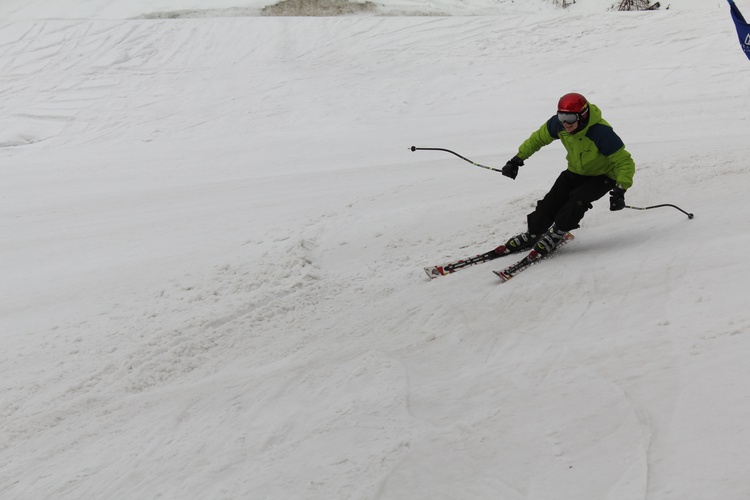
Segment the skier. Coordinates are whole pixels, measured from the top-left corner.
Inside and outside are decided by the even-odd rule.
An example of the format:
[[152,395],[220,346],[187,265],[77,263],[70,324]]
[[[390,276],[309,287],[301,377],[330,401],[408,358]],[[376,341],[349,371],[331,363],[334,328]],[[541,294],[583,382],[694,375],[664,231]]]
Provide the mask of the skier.
[[568,169],[561,173],[548,193],[538,202],[535,210],[527,216],[528,231],[513,237],[505,245],[507,251],[514,253],[533,248],[543,256],[548,255],[564,240],[567,232],[579,227],[579,223],[588,209],[592,208],[592,202],[602,198],[609,190],[610,196],[610,210],[617,211],[626,207],[624,196],[627,189],[632,186],[635,164],[620,138],[603,118],[600,109],[579,93],[568,93],[559,99],[557,113],[529,137],[519,148],[518,154],[508,161],[501,170],[503,175],[515,180],[520,166],[536,152],[559,138],[567,152]]

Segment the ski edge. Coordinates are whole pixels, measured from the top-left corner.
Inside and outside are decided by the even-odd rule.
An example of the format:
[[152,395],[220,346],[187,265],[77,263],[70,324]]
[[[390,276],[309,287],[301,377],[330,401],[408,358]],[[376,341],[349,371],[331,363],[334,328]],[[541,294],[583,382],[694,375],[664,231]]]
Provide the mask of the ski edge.
[[511,254],[511,252],[507,252],[505,245],[500,245],[494,249],[479,255],[462,259],[441,265],[425,267],[423,268],[425,272],[430,279],[434,279],[441,276],[447,276],[467,267],[485,263]]

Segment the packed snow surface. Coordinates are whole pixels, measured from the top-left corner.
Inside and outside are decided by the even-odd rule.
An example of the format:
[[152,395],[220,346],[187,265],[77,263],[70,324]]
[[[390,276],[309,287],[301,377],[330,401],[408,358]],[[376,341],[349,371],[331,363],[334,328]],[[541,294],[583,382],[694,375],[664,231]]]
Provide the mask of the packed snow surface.
[[[545,1],[378,1],[378,11],[340,17],[261,17],[266,1],[184,0],[5,0],[0,7],[0,212],[2,284],[0,302],[0,499],[162,498],[329,499],[740,500],[750,498],[750,392],[750,313],[747,308],[750,163],[750,63],[740,51],[726,2],[683,0],[655,12],[612,12],[604,2],[581,0],[566,10]],[[625,200],[638,208],[670,202],[696,215],[693,221],[671,207],[610,212],[606,197],[595,204],[570,243],[555,256],[502,285],[491,272],[514,261],[507,258],[430,281],[421,268],[488,251],[525,228],[525,218],[565,165],[563,147],[554,143],[528,160],[515,181],[442,152],[411,152],[408,147],[443,147],[499,169],[553,113],[560,94],[579,91],[600,107],[637,162],[635,183]]]

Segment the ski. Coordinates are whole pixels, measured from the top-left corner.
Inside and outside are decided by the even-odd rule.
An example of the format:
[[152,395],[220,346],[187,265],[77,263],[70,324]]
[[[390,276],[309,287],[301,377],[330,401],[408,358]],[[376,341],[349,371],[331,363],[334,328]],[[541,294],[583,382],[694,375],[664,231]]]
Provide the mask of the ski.
[[495,270],[492,272],[499,277],[503,284],[521,272],[527,269],[534,264],[553,255],[565,244],[574,239],[574,237],[571,233],[567,233],[564,240],[555,248],[554,252],[544,256],[535,250],[531,250],[529,254],[514,264],[502,270]]
[[491,261],[512,253],[507,249],[505,245],[501,245],[496,248],[488,252],[482,254],[441,265],[423,268],[427,275],[432,279],[450,274],[467,267]]

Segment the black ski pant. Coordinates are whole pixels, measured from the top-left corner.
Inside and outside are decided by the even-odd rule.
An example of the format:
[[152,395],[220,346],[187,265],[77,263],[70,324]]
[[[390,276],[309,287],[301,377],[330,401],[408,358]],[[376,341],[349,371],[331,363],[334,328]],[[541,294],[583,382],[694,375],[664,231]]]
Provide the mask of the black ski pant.
[[534,235],[544,234],[554,222],[557,230],[569,231],[579,227],[579,223],[582,219],[586,211],[593,207],[592,202],[601,198],[617,184],[614,180],[604,175],[596,176],[585,176],[566,170],[561,173],[550,190],[543,199],[538,201],[535,211],[529,214],[527,218],[529,232]]

